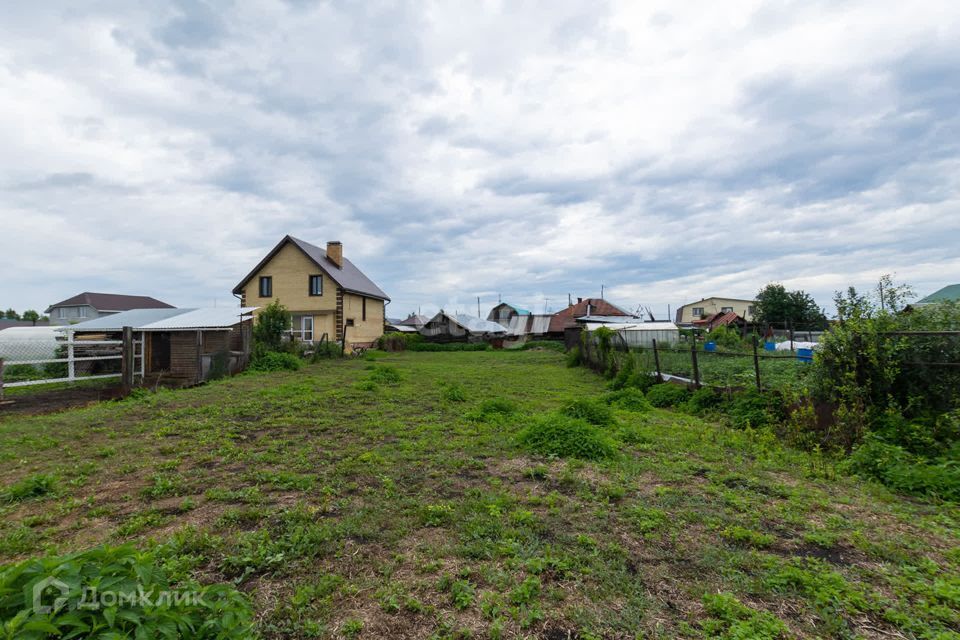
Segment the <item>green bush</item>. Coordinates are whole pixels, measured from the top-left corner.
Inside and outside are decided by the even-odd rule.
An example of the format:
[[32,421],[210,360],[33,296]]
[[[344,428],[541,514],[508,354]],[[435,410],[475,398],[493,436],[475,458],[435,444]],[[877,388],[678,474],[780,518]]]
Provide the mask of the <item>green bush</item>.
[[300,369],[303,362],[300,358],[293,354],[285,352],[268,351],[255,355],[251,362],[249,369],[253,371],[263,372],[290,371],[296,371]]
[[417,333],[388,332],[380,337],[377,344],[378,348],[385,351],[394,352],[406,350],[415,344],[419,344],[423,342],[423,336]]
[[624,410],[638,412],[650,411],[653,407],[642,391],[636,388],[625,388],[620,390],[608,392],[602,398],[606,403]]
[[565,352],[565,347],[563,342],[551,340],[533,340],[525,343],[519,348],[523,350],[542,349],[560,352]]
[[455,382],[441,382],[442,392],[441,390],[441,395],[445,400],[453,402],[464,402],[467,398],[465,389],[463,387],[459,382],[453,381]]
[[574,347],[567,353],[566,360],[566,366],[572,368],[577,367],[582,364],[582,350],[578,347]]
[[614,455],[617,450],[614,441],[603,433],[598,427],[584,420],[558,414],[549,414],[537,419],[521,432],[519,439],[520,444],[530,451],[544,455],[578,458],[592,460],[608,458]]
[[292,316],[286,307],[280,304],[280,300],[276,300],[261,310],[257,315],[252,334],[254,343],[254,353],[261,354],[267,352],[280,350],[284,334],[291,328]]
[[314,345],[313,352],[311,357],[313,362],[325,359],[330,359],[342,357],[343,353],[340,343],[326,341],[321,344]]
[[613,412],[610,407],[600,401],[592,399],[577,399],[566,403],[561,409],[561,413],[569,417],[582,419],[594,425],[604,427],[614,426],[616,421]]
[[488,422],[508,416],[512,415],[517,412],[517,406],[513,401],[502,398],[492,398],[483,401],[475,410],[467,414],[467,418],[475,421]]
[[736,597],[728,593],[706,594],[703,598],[705,610],[709,617],[701,626],[708,637],[720,640],[774,640],[790,637],[789,628],[779,619],[769,612],[753,610],[740,602]]
[[862,476],[874,479],[896,491],[910,494],[935,496],[947,500],[960,500],[960,453],[960,444],[941,458],[927,459],[911,453],[901,446],[883,441],[877,434],[868,434],[861,445],[856,448],[844,465],[847,470]]
[[420,342],[412,342],[407,344],[407,350],[418,352],[438,352],[483,351],[489,350],[493,347],[487,343],[442,343]]
[[787,415],[784,400],[779,394],[771,391],[763,392],[753,389],[735,394],[726,411],[734,427],[760,429],[774,426],[783,422]]
[[683,386],[667,383],[662,383],[651,386],[646,393],[647,400],[655,407],[671,407],[679,405],[685,402],[691,395],[689,390]]
[[229,365],[230,353],[226,350],[220,350],[212,355],[210,369],[208,373],[207,380],[212,381],[221,379],[225,377],[229,374]]
[[710,388],[706,387],[697,390],[693,392],[685,404],[685,410],[695,415],[702,415],[721,406],[724,401],[723,395]]
[[376,364],[378,365],[371,365],[368,379],[373,382],[381,384],[394,384],[399,383],[402,379],[400,371],[393,366]]
[[0,502],[19,502],[32,499],[40,498],[55,492],[56,480],[55,476],[48,474],[34,474],[16,482],[0,492]]
[[[25,639],[55,637],[142,638],[243,639],[254,637],[251,606],[247,598],[233,587],[226,585],[201,585],[191,581],[173,585],[151,554],[138,552],[134,547],[98,547],[84,552],[63,556],[47,556],[0,568],[0,620],[4,621],[4,637]],[[23,597],[48,578],[54,578],[67,586],[64,594],[53,584],[44,589],[43,603],[48,606],[61,605],[46,614],[34,609],[32,601]],[[97,594],[90,607],[92,592]]]

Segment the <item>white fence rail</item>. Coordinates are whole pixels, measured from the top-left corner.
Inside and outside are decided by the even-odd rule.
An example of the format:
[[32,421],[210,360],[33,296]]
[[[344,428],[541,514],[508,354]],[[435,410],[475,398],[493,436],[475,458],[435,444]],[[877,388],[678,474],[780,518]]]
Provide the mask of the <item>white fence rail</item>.
[[[85,380],[121,377],[121,364],[124,356],[122,340],[75,340],[71,332],[65,339],[29,340],[0,340],[0,395],[5,388]],[[142,340],[133,340],[132,344],[133,350],[133,372],[142,378],[145,370]],[[101,363],[117,362],[116,371],[109,371],[115,367],[101,365]]]

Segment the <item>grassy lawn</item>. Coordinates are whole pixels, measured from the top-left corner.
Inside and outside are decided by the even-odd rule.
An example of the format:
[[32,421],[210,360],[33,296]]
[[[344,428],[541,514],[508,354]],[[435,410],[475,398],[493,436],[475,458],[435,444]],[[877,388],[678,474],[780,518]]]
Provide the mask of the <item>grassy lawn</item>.
[[107,543],[160,544],[172,574],[197,576],[204,582],[233,582],[253,600],[264,637],[473,638],[717,638],[960,638],[960,509],[915,501],[833,474],[830,465],[784,448],[767,434],[735,430],[667,411],[616,411],[618,456],[602,462],[548,459],[528,454],[516,445],[516,435],[532,417],[557,408],[567,399],[601,396],[605,382],[583,368],[567,369],[561,353],[529,352],[406,353],[316,364],[296,373],[248,375],[189,390],[153,394],[44,416],[0,418],[0,563]]

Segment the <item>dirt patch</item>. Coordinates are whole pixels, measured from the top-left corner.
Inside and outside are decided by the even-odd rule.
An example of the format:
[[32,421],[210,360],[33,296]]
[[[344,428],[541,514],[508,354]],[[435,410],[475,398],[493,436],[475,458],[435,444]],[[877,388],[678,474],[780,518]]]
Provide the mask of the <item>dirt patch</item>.
[[79,386],[12,395],[8,393],[0,404],[0,419],[9,415],[35,415],[52,413],[66,409],[80,407],[107,400],[113,400],[121,397],[121,390],[120,385],[103,387]]

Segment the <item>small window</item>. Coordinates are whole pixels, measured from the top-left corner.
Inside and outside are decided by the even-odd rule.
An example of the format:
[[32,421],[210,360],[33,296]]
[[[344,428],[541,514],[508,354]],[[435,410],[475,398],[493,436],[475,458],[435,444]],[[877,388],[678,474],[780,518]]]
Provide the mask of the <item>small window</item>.
[[261,298],[267,298],[272,297],[272,277],[268,276],[261,276],[259,280],[259,294]]
[[362,320],[365,321],[367,320],[367,305],[366,298],[362,298]]
[[309,275],[309,296],[322,296],[323,292],[322,275]]
[[62,307],[58,308],[58,317],[62,319],[66,318],[67,317],[66,308]]
[[721,310],[722,313],[726,313],[733,312],[733,307],[722,307]]
[[350,318],[346,319],[346,326],[349,327],[353,327],[354,325],[354,319]]
[[87,316],[87,307],[83,306],[82,306],[78,308],[78,314],[80,318],[86,318]]
[[705,315],[704,314],[704,308],[702,307],[693,307],[692,312],[693,316],[697,316],[697,317]]

